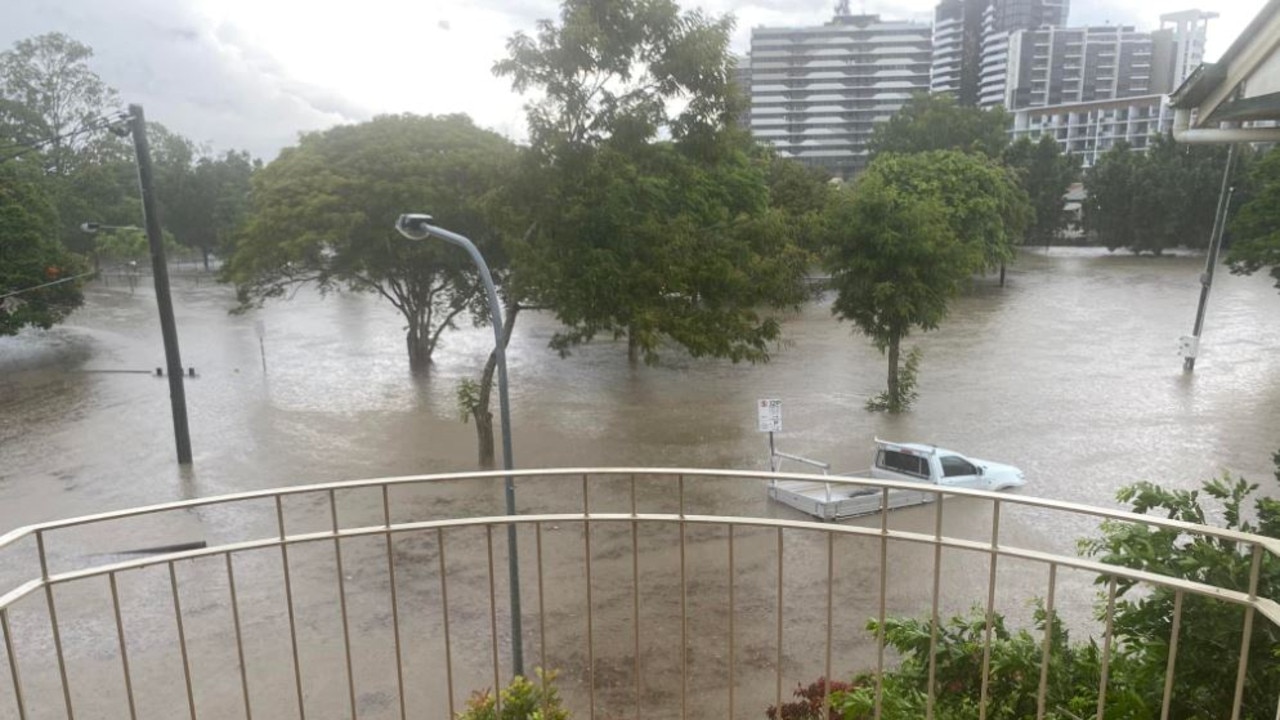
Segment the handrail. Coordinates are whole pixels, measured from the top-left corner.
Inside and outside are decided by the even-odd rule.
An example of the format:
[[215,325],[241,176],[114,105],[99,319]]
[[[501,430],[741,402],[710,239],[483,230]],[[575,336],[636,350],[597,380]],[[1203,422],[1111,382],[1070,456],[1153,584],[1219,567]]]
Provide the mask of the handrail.
[[[712,537],[727,539],[727,595],[729,702],[731,715],[737,686],[734,673],[735,578],[740,576],[735,567],[735,531],[745,528],[768,531],[765,538],[776,533],[776,553],[766,553],[768,563],[776,562],[776,570],[763,573],[764,584],[741,586],[754,594],[753,606],[762,602],[772,605],[776,621],[776,657],[771,663],[774,676],[774,702],[781,706],[784,676],[795,671],[784,668],[784,594],[790,598],[791,588],[812,587],[813,578],[823,575],[819,567],[792,566],[784,561],[784,543],[796,532],[806,534],[820,533],[826,548],[826,596],[825,653],[824,677],[832,677],[832,651],[835,634],[833,593],[836,586],[835,544],[839,538],[855,538],[862,548],[869,542],[879,546],[879,578],[878,619],[884,623],[888,609],[888,547],[904,544],[933,548],[932,623],[935,634],[939,626],[943,550],[961,551],[966,556],[988,558],[981,696],[980,706],[985,708],[989,695],[991,634],[996,615],[997,564],[1012,560],[1048,568],[1047,610],[1053,612],[1058,570],[1071,570],[1102,579],[1109,587],[1102,652],[1104,665],[1112,652],[1112,623],[1116,610],[1117,582],[1140,584],[1144,589],[1165,588],[1174,599],[1172,639],[1176,646],[1182,616],[1183,595],[1212,599],[1244,608],[1242,649],[1235,662],[1238,668],[1234,712],[1238,715],[1248,674],[1249,648],[1254,636],[1254,617],[1259,616],[1273,626],[1268,633],[1280,626],[1280,598],[1259,596],[1259,576],[1266,553],[1280,556],[1280,541],[1248,533],[1119,510],[1019,495],[895,480],[794,473],[710,469],[621,467],[617,468],[567,468],[469,472],[339,481],[250,491],[99,513],[19,527],[0,537],[0,550],[26,538],[34,538],[38,565],[30,567],[26,578],[15,578],[16,587],[0,588],[0,670],[7,665],[11,682],[0,676],[0,691],[12,687],[20,720],[25,720],[24,699],[31,692],[52,692],[60,687],[68,716],[72,716],[74,704],[91,705],[100,713],[99,702],[74,697],[70,685],[84,672],[68,673],[68,658],[83,658],[82,648],[65,649],[60,634],[66,622],[58,620],[60,606],[82,600],[73,590],[108,580],[112,603],[97,616],[106,621],[99,631],[105,639],[114,631],[118,641],[118,655],[126,695],[133,708],[130,650],[124,625],[121,599],[117,592],[117,577],[149,568],[167,569],[177,640],[185,676],[185,693],[191,717],[195,717],[199,685],[207,672],[218,682],[234,681],[234,675],[223,670],[204,670],[194,677],[187,646],[179,578],[185,575],[188,584],[194,582],[193,572],[216,586],[224,572],[234,633],[219,644],[229,651],[234,640],[246,716],[251,709],[250,674],[245,671],[246,654],[234,566],[241,566],[243,587],[249,587],[256,563],[245,564],[245,556],[269,549],[278,553],[285,607],[264,610],[279,630],[286,618],[293,662],[277,679],[278,697],[295,691],[300,712],[305,704],[303,681],[306,653],[299,653],[301,633],[297,615],[307,609],[326,606],[332,601],[323,594],[303,598],[306,594],[328,586],[329,580],[299,570],[333,567],[336,574],[337,605],[342,623],[326,636],[345,655],[348,698],[354,715],[358,684],[364,684],[353,671],[353,644],[348,605],[349,588],[360,587],[365,602],[389,601],[396,654],[398,696],[402,716],[406,716],[403,650],[408,651],[401,634],[397,593],[395,539],[420,538],[434,536],[439,571],[427,570],[427,577],[439,582],[438,611],[432,615],[431,626],[443,633],[446,702],[435,699],[454,716],[455,689],[452,673],[456,658],[450,651],[450,625],[462,622],[469,632],[487,633],[492,650],[492,687],[499,688],[501,671],[498,655],[499,629],[497,619],[501,609],[496,602],[493,535],[501,527],[514,535],[517,528],[525,528],[524,535],[537,543],[530,559],[536,569],[538,600],[537,621],[543,668],[548,666],[547,605],[543,593],[544,564],[543,537],[544,529],[556,530],[560,525],[581,526],[584,587],[586,594],[585,679],[589,712],[583,716],[595,717],[596,701],[595,652],[599,644],[593,637],[593,613],[602,611],[592,601],[593,557],[606,558],[610,553],[592,550],[592,529],[605,526],[630,528],[631,542],[623,541],[623,552],[630,551],[632,561],[595,566],[596,582],[626,585],[630,576],[636,716],[644,716],[640,709],[643,699],[640,557],[652,551],[673,564],[678,547],[680,647],[689,648],[692,592],[702,601],[720,602],[715,593],[692,585],[686,564],[688,544]],[[1246,545],[1252,557],[1248,590],[1112,564],[1094,558],[1062,553],[1055,545],[1045,550],[1013,545],[1001,536],[1001,516],[1011,507],[1026,507],[1118,522],[1128,522]],[[214,516],[215,536],[228,538],[208,546],[171,546],[153,554],[121,560],[115,557],[90,558],[92,566],[67,569],[51,568],[48,547],[51,533],[94,524],[196,509],[268,501],[275,519],[267,527],[255,522],[233,524],[236,534],[226,535]],[[727,480],[759,483],[763,496],[764,482],[786,480],[872,488],[880,498],[880,522],[860,524],[838,524],[818,520],[715,514],[715,510],[692,513],[686,512],[690,483],[700,480]],[[553,496],[568,503],[574,511],[563,511],[564,503],[553,503],[554,511],[535,511],[514,515],[489,515],[490,510],[477,510],[474,516],[392,522],[390,489],[445,482],[496,481],[508,476],[518,481],[541,480],[581,483],[581,499],[558,492]],[[891,491],[901,488],[933,494],[935,518],[929,531],[896,529],[890,525]],[[949,508],[957,497],[983,501],[990,506],[990,536],[973,538],[969,530],[959,534],[944,534],[944,506]],[[25,657],[36,648],[47,656],[51,648],[32,634],[34,617],[23,612],[43,604],[52,634],[52,653],[57,661],[57,682],[46,664],[43,680],[24,681],[18,665],[41,667]],[[338,491],[371,490],[381,491],[380,518],[352,520],[352,527],[340,524]],[[327,521],[316,531],[311,503],[307,503],[307,531],[290,534],[286,520],[284,497],[325,494],[328,504]],[[592,482],[626,481],[630,479],[630,512],[594,512]],[[446,539],[455,529],[482,529],[487,541],[453,548],[473,568],[484,568],[487,554],[488,572],[456,574],[445,560]],[[487,584],[488,608],[477,621],[450,617],[448,584],[484,594]],[[370,584],[371,575],[348,577],[344,574],[344,551],[366,559],[385,558],[388,585],[384,588]],[[679,528],[678,544],[642,550],[638,528],[657,524]],[[641,512],[637,492],[638,481],[649,483],[652,478],[664,483],[659,512]],[[1046,630],[1039,692],[1043,711],[1051,647]],[[688,655],[683,653],[680,668],[680,716],[686,716]],[[556,652],[581,652],[580,637],[574,633],[553,643]],[[878,637],[874,676],[881,678],[886,671],[884,635]],[[333,546],[332,566],[309,550],[293,552],[295,548]],[[1163,708],[1167,711],[1176,650],[1171,650]],[[489,661],[467,650],[459,654],[474,668]],[[401,583],[400,591],[414,593],[421,600],[425,585]],[[1106,670],[1099,688],[1099,713],[1106,703]],[[578,540],[563,535],[554,546],[574,545]],[[161,605],[147,609],[152,616],[169,614]],[[674,601],[663,612],[669,620],[674,617]],[[676,582],[668,564],[664,583]],[[272,588],[276,577],[268,573],[264,587]],[[697,537],[688,535],[689,528],[705,528]],[[876,711],[880,713],[882,696],[877,688]],[[678,491],[679,512],[670,511]],[[193,566],[179,571],[179,563],[188,562]],[[246,513],[268,508],[248,507]],[[0,706],[5,705],[4,692],[0,692]],[[810,542],[799,546],[811,549],[816,545]],[[709,559],[700,551],[700,564]],[[626,536],[615,531],[605,537]],[[768,587],[776,579],[776,588],[772,593]],[[930,688],[934,688],[931,665]],[[375,545],[366,539],[380,539]]]
[[1218,527],[1059,500],[965,488],[944,487],[913,482],[798,473],[668,467],[616,467],[602,468],[576,467],[398,476],[281,487],[150,505],[22,526],[0,536],[0,550],[26,537],[54,530],[179,510],[337,490],[343,490],[512,477],[516,479],[531,478],[661,474],[674,476],[753,480],[794,480],[890,489],[902,488],[942,495],[998,500],[1005,503],[1060,511],[1187,532],[1212,538],[1260,545],[1273,555],[1280,557],[1280,540]]
[[[1031,550],[945,536],[857,525],[842,525],[813,521],[741,516],[700,515],[665,513],[558,513],[520,516],[490,516],[424,521],[310,532],[148,556],[143,558],[50,575],[47,579],[30,581],[0,598],[1,609],[48,585],[55,585],[176,562],[290,545],[392,534],[493,525],[583,522],[652,522],[718,525],[730,524],[745,527],[809,530],[868,537],[883,537],[919,544],[940,544],[945,547],[983,553],[995,551],[1004,556],[1087,571],[1102,576],[1122,578],[1215,597],[1238,605],[1249,605],[1255,601],[1248,593],[1090,560]],[[1259,608],[1273,622],[1280,626],[1280,604],[1269,600],[1270,607]]]

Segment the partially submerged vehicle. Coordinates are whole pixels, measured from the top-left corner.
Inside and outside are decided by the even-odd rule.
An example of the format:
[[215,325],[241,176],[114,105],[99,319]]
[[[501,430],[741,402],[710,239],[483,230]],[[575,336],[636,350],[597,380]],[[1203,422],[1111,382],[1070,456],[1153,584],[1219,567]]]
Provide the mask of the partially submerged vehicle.
[[[1025,474],[1016,467],[962,455],[956,452],[930,445],[911,443],[897,443],[875,439],[876,452],[873,466],[867,470],[833,475],[838,478],[869,478],[921,484],[929,489],[891,488],[886,501],[884,489],[840,482],[777,479],[770,483],[769,495],[772,499],[824,520],[836,520],[879,512],[883,508],[891,509],[929,503],[936,499],[939,488],[965,488],[998,491],[1025,485]],[[825,476],[829,474],[830,464],[772,450],[771,468],[776,471],[787,460],[820,468]]]

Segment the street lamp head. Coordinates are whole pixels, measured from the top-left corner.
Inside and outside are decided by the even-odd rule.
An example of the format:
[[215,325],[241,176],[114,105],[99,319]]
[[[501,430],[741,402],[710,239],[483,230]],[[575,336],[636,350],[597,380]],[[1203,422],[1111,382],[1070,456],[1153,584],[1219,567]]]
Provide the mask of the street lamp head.
[[86,222],[81,224],[80,228],[83,233],[94,234],[98,232],[101,226],[100,223],[90,222]]
[[396,223],[396,230],[406,238],[414,240],[422,240],[427,238],[430,234],[429,228],[434,220],[430,214],[401,214]]

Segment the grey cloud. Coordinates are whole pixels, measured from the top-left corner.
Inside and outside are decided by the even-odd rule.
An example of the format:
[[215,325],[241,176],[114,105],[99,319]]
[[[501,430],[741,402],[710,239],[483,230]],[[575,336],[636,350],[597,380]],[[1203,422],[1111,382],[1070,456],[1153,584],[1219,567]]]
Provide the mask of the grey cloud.
[[95,48],[94,68],[104,80],[119,90],[123,101],[144,104],[148,116],[195,140],[221,148],[243,148],[270,160],[280,148],[295,141],[298,133],[367,118],[371,113],[334,92],[302,83],[289,77],[270,55],[246,41],[231,27],[215,25],[183,3],[152,0],[115,0],[109,4],[86,0],[7,0],[5,24],[0,25],[0,47],[7,49],[17,40],[52,31],[61,31]]

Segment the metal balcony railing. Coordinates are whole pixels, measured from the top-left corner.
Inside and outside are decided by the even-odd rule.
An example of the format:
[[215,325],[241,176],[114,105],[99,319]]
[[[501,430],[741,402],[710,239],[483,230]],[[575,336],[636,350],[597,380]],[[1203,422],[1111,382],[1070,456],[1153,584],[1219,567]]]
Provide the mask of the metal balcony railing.
[[[1083,600],[1087,617],[1096,577],[1110,578],[1101,640],[1103,663],[1097,717],[1103,717],[1117,581],[1170,588],[1177,598],[1164,702],[1171,698],[1183,595],[1203,596],[1242,607],[1245,649],[1258,623],[1280,624],[1280,605],[1257,594],[1259,568],[1280,554],[1272,539],[1165,519],[1024,496],[951,489],[924,507],[878,514],[847,525],[807,521],[762,500],[771,478],[871,487],[887,505],[890,491],[909,484],[828,476],[681,469],[568,469],[515,471],[521,515],[497,515],[504,472],[405,477],[280,488],[156,505],[28,526],[0,536],[1,718],[453,718],[472,691],[504,686],[509,678],[510,607],[505,604],[505,546],[493,533],[515,524],[521,545],[525,655],[532,665],[559,670],[558,684],[574,717],[763,717],[766,705],[780,705],[796,683],[870,669],[878,678],[893,661],[882,642],[861,629],[866,618],[905,613],[932,618],[935,649],[939,618],[957,604],[977,601],[987,618],[981,669],[982,703],[988,702],[992,614],[1012,607],[1005,590],[1042,597],[1049,611]],[[1052,540],[1102,520],[1136,523],[1239,544],[1253,554],[1250,593],[1100,563],[1049,547],[1033,547],[1037,527]],[[1239,714],[1249,655],[1238,651],[1236,702],[1222,717]],[[1040,715],[1044,716],[1050,645],[1046,636],[1039,687]]]

